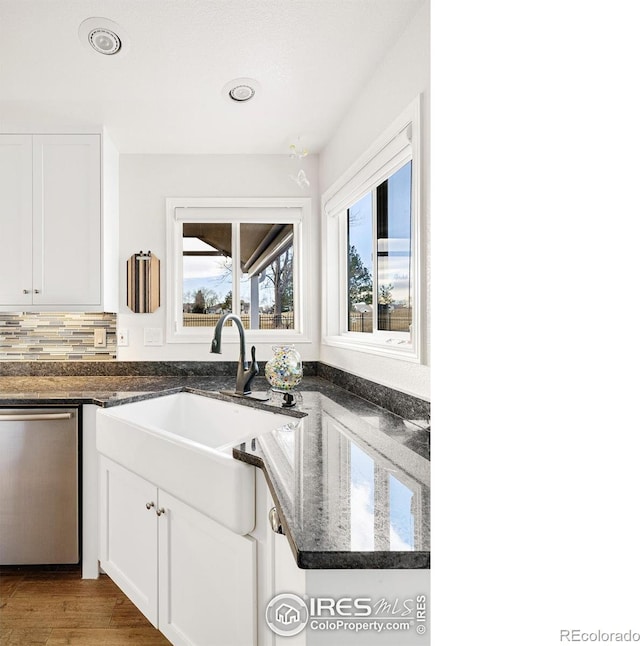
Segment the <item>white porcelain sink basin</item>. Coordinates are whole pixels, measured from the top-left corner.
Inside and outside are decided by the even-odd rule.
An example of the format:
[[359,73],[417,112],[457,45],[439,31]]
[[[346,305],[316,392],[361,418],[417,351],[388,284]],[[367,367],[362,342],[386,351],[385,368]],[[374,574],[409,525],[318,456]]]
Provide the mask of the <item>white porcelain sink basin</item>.
[[238,404],[189,393],[178,393],[97,411],[97,452],[106,456],[207,515],[238,534],[244,535],[253,529],[255,522],[255,492],[254,467],[236,460],[231,455],[231,447],[263,432],[275,429],[292,421],[291,417]]

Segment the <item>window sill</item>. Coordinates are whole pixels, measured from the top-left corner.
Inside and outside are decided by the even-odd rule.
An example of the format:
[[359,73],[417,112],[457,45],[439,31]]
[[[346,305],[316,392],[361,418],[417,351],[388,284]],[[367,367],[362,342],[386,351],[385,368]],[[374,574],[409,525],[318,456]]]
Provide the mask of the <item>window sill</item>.
[[[311,338],[303,334],[291,331],[287,332],[286,331],[275,333],[271,331],[266,332],[253,331],[245,329],[245,345],[258,344],[271,344],[275,345],[282,344],[304,344],[313,342]],[[182,333],[167,334],[166,342],[170,344],[176,343],[177,344],[185,343],[198,344],[210,344],[214,333],[214,328],[207,328],[199,330],[194,334]],[[223,330],[223,342],[233,343],[238,341],[238,331],[234,328],[228,332]]]
[[408,344],[404,347],[396,344],[356,338],[352,336],[342,335],[335,335],[333,336],[324,336],[322,342],[324,345],[361,352],[378,356],[387,357],[412,363],[420,363],[418,351],[415,345]]

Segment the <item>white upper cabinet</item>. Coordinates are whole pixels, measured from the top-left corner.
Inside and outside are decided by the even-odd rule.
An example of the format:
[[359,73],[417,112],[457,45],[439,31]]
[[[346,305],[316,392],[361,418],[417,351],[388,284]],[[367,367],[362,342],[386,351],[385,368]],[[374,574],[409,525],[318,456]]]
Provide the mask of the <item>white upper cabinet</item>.
[[104,158],[100,134],[30,135],[11,135],[0,135],[0,274],[3,278],[0,284],[0,310],[25,309],[32,311],[60,310],[115,311],[115,304],[110,296],[118,280],[117,270],[111,275],[105,271],[105,258],[110,258],[114,250],[105,247],[107,239],[112,245],[114,237],[105,229],[109,219],[103,211],[104,196],[102,187]]
[[45,305],[101,305],[101,246],[100,135],[35,135],[33,142],[33,303]]
[[32,303],[31,287],[32,281],[32,137],[28,135],[0,135],[0,304],[10,304],[18,306],[28,305]]

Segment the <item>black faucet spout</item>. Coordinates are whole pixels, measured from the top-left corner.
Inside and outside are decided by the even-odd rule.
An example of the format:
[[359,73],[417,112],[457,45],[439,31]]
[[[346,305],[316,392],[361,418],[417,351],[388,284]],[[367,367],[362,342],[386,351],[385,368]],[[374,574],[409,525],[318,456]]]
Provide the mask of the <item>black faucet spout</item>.
[[211,345],[211,352],[221,354],[222,336],[222,330],[226,321],[231,319],[236,325],[239,333],[240,341],[240,353],[236,378],[236,385],[235,394],[240,395],[251,395],[251,383],[254,377],[258,374],[259,370],[258,365],[255,359],[255,345],[251,349],[251,355],[252,359],[249,364],[245,359],[246,354],[245,343],[245,331],[241,319],[235,314],[227,313],[221,317],[216,326]]

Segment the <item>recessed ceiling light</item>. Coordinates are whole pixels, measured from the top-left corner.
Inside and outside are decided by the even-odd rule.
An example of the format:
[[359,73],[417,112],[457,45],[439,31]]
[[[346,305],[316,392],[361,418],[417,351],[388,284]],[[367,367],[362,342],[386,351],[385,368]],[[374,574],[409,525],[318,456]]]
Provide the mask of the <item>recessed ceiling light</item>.
[[223,88],[222,92],[223,96],[229,98],[235,102],[242,103],[249,101],[254,97],[259,89],[259,84],[255,79],[247,78],[237,78],[227,83]]
[[105,18],[94,17],[86,19],[81,23],[78,31],[78,35],[81,42],[92,50],[101,54],[109,56],[116,54],[121,54],[126,51],[128,41],[125,32],[117,23]]
[[121,41],[118,35],[114,32],[110,30],[102,28],[98,28],[89,33],[88,38],[90,45],[101,54],[110,55],[116,54],[121,48]]
[[254,88],[248,85],[242,84],[233,87],[229,92],[229,97],[235,101],[241,102],[250,100],[255,94]]

